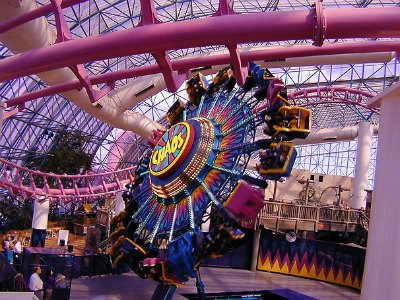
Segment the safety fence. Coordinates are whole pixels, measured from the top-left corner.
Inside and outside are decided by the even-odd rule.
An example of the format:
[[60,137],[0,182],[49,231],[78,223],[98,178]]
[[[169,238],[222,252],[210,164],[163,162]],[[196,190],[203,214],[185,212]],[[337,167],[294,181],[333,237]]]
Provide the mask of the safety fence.
[[260,222],[268,227],[277,231],[284,229],[292,229],[296,231],[301,230],[309,230],[316,231],[325,230],[332,231],[355,232],[357,225],[363,226],[366,230],[368,229],[369,219],[363,210],[349,209],[343,209],[333,206],[322,206],[304,205],[281,202],[266,202],[260,214]]

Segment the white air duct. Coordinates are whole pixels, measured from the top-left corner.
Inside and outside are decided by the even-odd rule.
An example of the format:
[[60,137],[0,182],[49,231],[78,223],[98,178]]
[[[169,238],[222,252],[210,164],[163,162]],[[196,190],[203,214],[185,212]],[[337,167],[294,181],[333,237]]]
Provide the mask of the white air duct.
[[[337,128],[331,128],[321,129],[313,131],[304,139],[294,139],[293,142],[295,146],[317,144],[330,142],[349,141],[356,139],[358,135],[358,126],[347,126],[349,127]],[[378,125],[373,125],[373,133],[377,135],[378,129]]]
[[[134,132],[143,137],[151,136],[155,128],[163,129],[164,127],[141,114],[127,110],[128,107],[123,108],[112,98],[105,96],[98,101],[102,107],[101,109],[94,106],[90,101],[85,89],[81,89],[80,91],[76,90],[64,92],[61,95],[68,99],[76,105],[91,115],[115,127]],[[37,48],[44,47],[54,43],[56,36],[49,26],[46,18],[42,17],[19,26],[0,35],[1,42],[11,51],[15,54],[17,54]],[[18,1],[0,0],[0,22],[3,22],[13,17],[24,14],[38,7],[36,2],[31,0]],[[76,77],[68,67],[36,74],[48,85],[53,85],[76,80]],[[20,6],[16,5],[20,2]]]

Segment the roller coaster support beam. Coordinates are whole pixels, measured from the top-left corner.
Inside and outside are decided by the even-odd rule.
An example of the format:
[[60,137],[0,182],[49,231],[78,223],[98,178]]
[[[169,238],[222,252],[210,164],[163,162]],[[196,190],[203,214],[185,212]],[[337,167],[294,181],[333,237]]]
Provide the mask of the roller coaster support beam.
[[199,269],[197,269],[196,272],[196,286],[198,294],[198,299],[201,300],[205,300],[205,294],[204,283],[202,282]]

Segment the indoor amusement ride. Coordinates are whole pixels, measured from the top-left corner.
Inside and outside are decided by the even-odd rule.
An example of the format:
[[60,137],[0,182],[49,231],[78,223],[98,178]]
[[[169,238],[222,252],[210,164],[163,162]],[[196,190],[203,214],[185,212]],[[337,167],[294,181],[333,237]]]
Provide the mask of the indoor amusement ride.
[[[254,220],[264,205],[264,194],[262,190],[267,187],[267,180],[276,180],[289,175],[296,157],[296,151],[291,139],[307,137],[311,127],[311,111],[307,108],[292,106],[288,103],[284,84],[266,69],[250,62],[249,74],[243,86],[237,88],[232,66],[218,71],[209,86],[200,72],[185,83],[190,101],[185,105],[179,99],[169,110],[166,116],[170,124],[166,131],[157,130],[149,140],[150,150],[144,154],[136,171],[136,179],[127,188],[123,195],[127,208],[112,220],[113,232],[110,237],[113,243],[110,252],[115,268],[122,268],[127,265],[142,278],[150,278],[164,285],[177,286],[196,276],[199,294],[202,294],[202,285],[197,273],[201,260],[209,256],[218,257],[238,246],[245,235],[241,227],[242,222]],[[259,155],[256,176],[245,170],[252,155]],[[211,221],[211,228],[203,233],[201,229],[203,222]],[[265,138],[256,140],[256,132],[261,125]],[[161,258],[157,255],[161,247],[167,254]]]
[[[0,0],[0,40],[1,44],[0,69],[1,92],[0,111],[0,127],[5,138],[0,159],[0,188],[24,200],[45,197],[51,204],[89,201],[122,193],[126,208],[111,220],[111,234],[107,240],[113,267],[119,271],[130,269],[140,277],[152,279],[170,292],[195,277],[199,298],[205,297],[199,271],[202,260],[219,257],[236,248],[244,241],[248,224],[252,227],[264,204],[264,190],[270,181],[290,176],[297,154],[293,140],[310,138],[311,121],[316,129],[352,126],[362,121],[378,122],[379,108],[369,106],[366,100],[398,80],[400,9],[397,1],[353,1],[315,1],[270,1],[254,5],[245,1],[162,1]],[[56,174],[27,166],[29,150],[42,162],[47,159],[61,129],[73,132],[82,132],[87,141],[85,149],[93,158],[104,144],[109,156],[121,150],[109,167],[101,161],[94,173]],[[383,72],[365,66],[356,81],[340,68],[331,68],[328,77],[319,66],[351,65],[351,76],[357,73],[354,64],[383,63]],[[284,82],[266,68],[299,68],[298,77]],[[105,140],[118,129],[133,137],[121,148],[118,140]],[[165,90],[174,94],[174,101],[152,101]],[[180,99],[178,88],[186,86],[187,102]],[[303,81],[301,66],[314,67],[306,71],[308,79]],[[330,113],[333,107],[341,111],[333,119]],[[342,86],[337,85],[332,78],[334,72],[341,74],[335,77]],[[330,123],[316,124],[323,119],[335,120]],[[385,71],[394,65],[392,76]],[[351,110],[353,117],[341,118]],[[320,83],[320,77],[326,77],[326,85]]]

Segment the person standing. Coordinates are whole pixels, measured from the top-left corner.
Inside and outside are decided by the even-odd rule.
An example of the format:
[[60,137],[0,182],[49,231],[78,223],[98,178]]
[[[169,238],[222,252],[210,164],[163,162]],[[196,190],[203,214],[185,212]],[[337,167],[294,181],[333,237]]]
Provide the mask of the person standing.
[[11,264],[13,264],[14,260],[13,253],[13,245],[10,241],[8,248],[5,253],[6,253],[6,255],[7,261]]
[[13,247],[14,257],[14,263],[18,265],[22,263],[22,237],[17,237],[16,242],[15,242]]
[[68,283],[66,279],[65,275],[61,274],[59,274],[56,276],[55,283],[55,287],[58,288],[68,288]]
[[33,292],[38,299],[41,300],[43,299],[43,282],[41,278],[40,279],[41,270],[40,266],[35,266],[33,271],[34,271],[30,277],[29,282],[29,290]]
[[46,271],[46,274],[44,284],[44,295],[45,295],[44,299],[47,300],[51,300],[52,298],[52,294],[54,286],[54,273],[52,269],[50,268],[49,267]]
[[3,242],[2,247],[3,245],[3,250],[6,251],[9,249],[9,246],[11,242],[10,243],[11,239],[11,235],[9,234],[7,234]]

